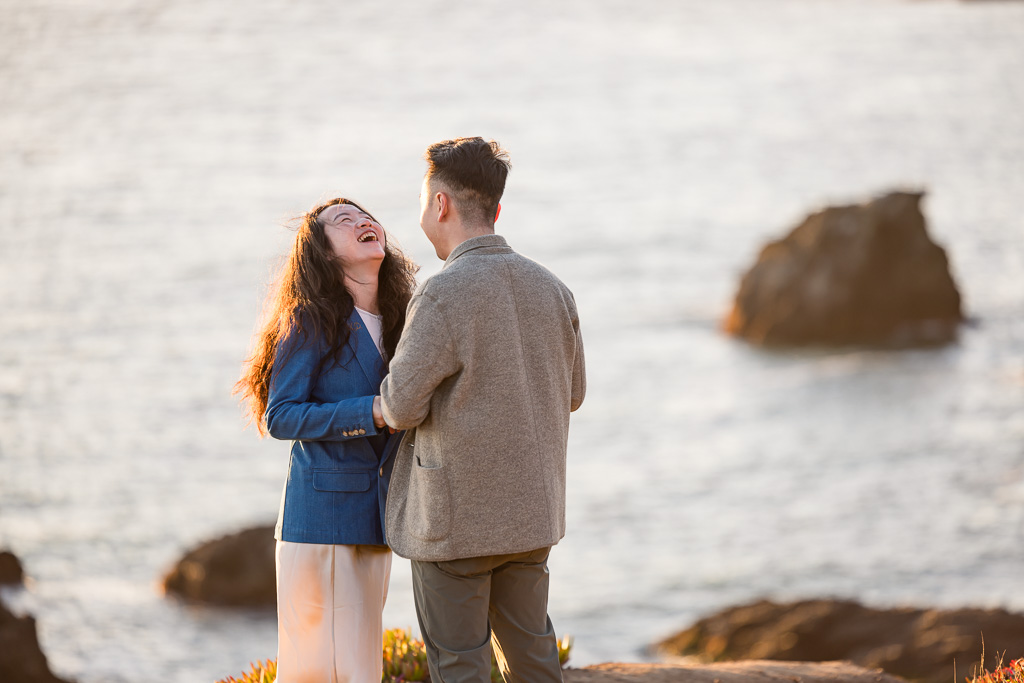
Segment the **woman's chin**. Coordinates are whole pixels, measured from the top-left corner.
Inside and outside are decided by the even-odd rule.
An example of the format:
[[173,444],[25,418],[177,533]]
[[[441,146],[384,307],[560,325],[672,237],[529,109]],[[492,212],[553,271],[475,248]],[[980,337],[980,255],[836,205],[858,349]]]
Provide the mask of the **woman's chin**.
[[365,264],[379,263],[386,257],[383,248],[372,249],[363,247],[359,249],[356,253],[350,253],[347,257],[342,259],[342,265],[349,267]]

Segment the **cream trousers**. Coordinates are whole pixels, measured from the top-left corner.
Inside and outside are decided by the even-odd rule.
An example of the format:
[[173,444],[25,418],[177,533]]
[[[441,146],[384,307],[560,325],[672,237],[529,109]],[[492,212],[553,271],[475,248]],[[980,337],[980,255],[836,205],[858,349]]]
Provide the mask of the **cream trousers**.
[[379,683],[382,675],[382,611],[387,597],[392,559],[392,552],[384,546],[360,545],[328,545],[277,541],[276,549],[278,624],[278,683]]

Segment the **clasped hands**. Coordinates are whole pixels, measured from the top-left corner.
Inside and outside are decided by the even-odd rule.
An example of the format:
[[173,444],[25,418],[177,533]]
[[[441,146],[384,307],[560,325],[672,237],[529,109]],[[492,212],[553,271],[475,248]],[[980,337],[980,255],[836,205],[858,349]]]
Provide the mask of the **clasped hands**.
[[388,428],[389,433],[395,433],[395,429],[388,426],[383,416],[382,409],[381,395],[376,395],[373,399],[372,409],[373,421],[375,426],[379,431],[386,427]]

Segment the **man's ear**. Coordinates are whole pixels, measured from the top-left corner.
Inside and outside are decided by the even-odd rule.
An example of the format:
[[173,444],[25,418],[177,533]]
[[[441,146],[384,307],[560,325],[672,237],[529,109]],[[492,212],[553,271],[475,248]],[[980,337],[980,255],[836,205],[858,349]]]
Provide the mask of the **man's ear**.
[[501,206],[500,202],[497,206],[497,208],[496,213],[494,218],[495,222],[497,221],[499,216],[500,216],[501,210]]
[[446,193],[442,192],[437,192],[435,196],[438,202],[437,217],[438,221],[443,220],[449,213],[451,208],[450,203],[450,199]]

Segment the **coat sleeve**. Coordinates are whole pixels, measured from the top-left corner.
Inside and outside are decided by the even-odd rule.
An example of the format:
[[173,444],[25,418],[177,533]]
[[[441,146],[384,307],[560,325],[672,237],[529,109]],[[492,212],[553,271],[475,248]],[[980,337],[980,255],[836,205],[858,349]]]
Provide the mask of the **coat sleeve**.
[[571,385],[571,395],[570,412],[575,411],[582,405],[586,391],[586,384],[584,350],[578,315],[574,303],[572,311],[572,322],[575,334],[575,349]]
[[315,374],[324,352],[319,342],[296,330],[279,344],[272,373],[265,419],[268,432],[276,439],[340,441],[377,434],[372,415],[373,395],[347,398],[334,402],[314,402],[311,397],[317,378]]
[[459,372],[461,365],[457,360],[453,337],[443,310],[439,303],[428,294],[418,293],[411,300],[408,308],[405,326],[387,375],[381,384],[382,410],[387,425],[399,430],[411,429],[424,421],[429,414],[431,399],[437,387],[447,378]]

